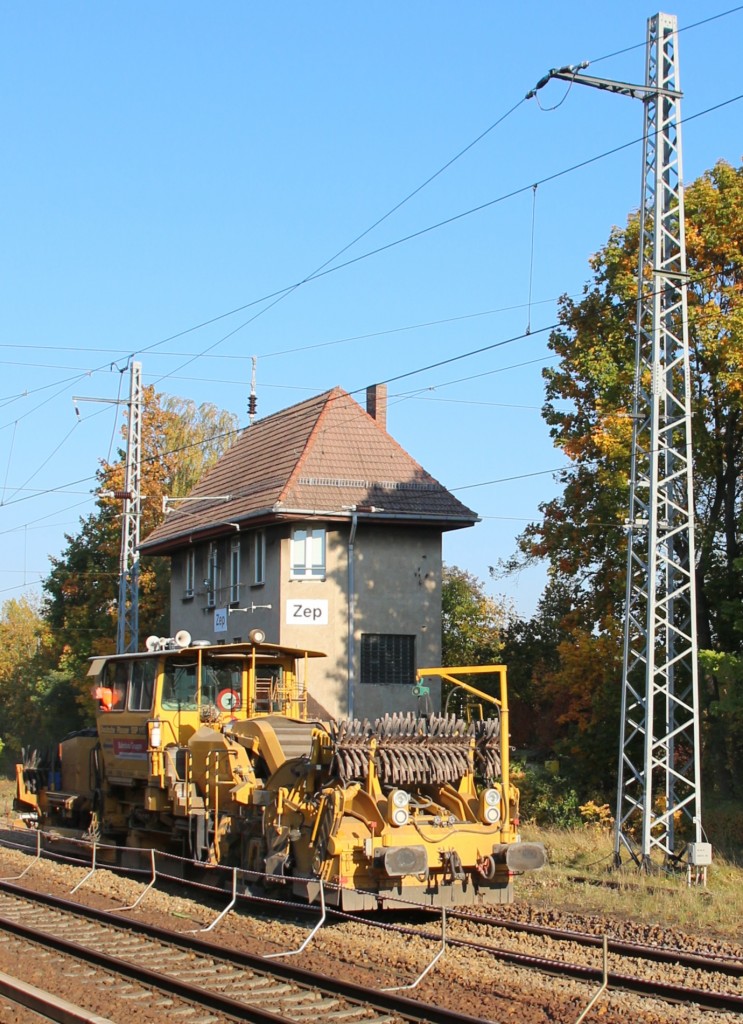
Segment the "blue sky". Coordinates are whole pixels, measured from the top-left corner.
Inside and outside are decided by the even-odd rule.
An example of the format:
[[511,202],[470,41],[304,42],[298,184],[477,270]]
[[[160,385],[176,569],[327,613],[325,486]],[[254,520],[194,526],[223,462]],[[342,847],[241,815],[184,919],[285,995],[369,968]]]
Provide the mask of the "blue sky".
[[[0,601],[34,591],[92,503],[95,467],[119,443],[120,409],[84,403],[75,418],[72,395],[115,398],[129,386],[121,371],[132,353],[143,362],[144,381],[165,392],[230,409],[245,423],[252,355],[258,357],[258,414],[264,416],[338,384],[350,392],[389,379],[388,430],[421,464],[483,517],[478,527],[445,537],[445,560],[486,579],[489,566],[513,553],[516,536],[556,491],[551,471],[563,464],[540,417],[548,327],[556,321],[556,297],[580,292],[589,275],[588,259],[638,204],[642,166],[639,142],[569,173],[559,173],[641,137],[641,103],[554,81],[535,101],[519,102],[550,67],[590,60],[589,74],[642,83],[647,18],[658,10],[643,3],[534,2],[517,10],[495,2],[255,3],[182,3],[5,3],[0,9],[0,115],[2,125],[0,271],[3,310],[0,351]],[[684,118],[683,139],[685,179],[690,182],[718,159],[741,160],[742,102],[702,113],[743,93],[739,60],[743,15],[733,4],[680,1],[667,11],[677,15]],[[266,301],[171,340],[164,339],[302,281],[371,226],[503,117],[501,123],[330,266],[389,247],[301,286],[270,308]],[[530,615],[544,580],[542,569],[488,587]],[[499,343],[507,343],[433,369],[424,367]],[[397,244],[402,239],[455,216],[453,222]]]

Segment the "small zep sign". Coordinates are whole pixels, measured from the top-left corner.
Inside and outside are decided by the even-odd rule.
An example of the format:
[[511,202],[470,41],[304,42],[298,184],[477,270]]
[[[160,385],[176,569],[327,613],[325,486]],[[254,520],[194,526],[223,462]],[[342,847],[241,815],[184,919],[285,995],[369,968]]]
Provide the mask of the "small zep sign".
[[328,625],[328,599],[286,599],[286,625]]

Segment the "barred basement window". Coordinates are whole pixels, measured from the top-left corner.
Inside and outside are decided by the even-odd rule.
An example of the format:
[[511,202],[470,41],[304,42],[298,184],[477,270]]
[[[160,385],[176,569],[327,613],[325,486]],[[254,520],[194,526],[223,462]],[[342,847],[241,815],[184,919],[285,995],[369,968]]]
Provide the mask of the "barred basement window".
[[415,658],[415,635],[380,634],[361,634],[360,683],[385,685],[392,684],[414,684],[416,667]]

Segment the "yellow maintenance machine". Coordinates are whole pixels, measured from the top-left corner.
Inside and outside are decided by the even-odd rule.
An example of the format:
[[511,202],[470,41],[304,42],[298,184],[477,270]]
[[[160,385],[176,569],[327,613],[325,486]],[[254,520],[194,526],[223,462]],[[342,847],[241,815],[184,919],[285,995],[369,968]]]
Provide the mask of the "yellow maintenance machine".
[[[427,905],[461,905],[511,901],[513,873],[542,867],[546,859],[542,845],[520,842],[518,831],[518,792],[509,781],[506,668],[499,666],[420,670],[414,692],[426,692],[424,677],[436,675],[497,706],[497,717],[467,721],[449,714],[397,714],[375,720],[307,721],[307,660],[322,654],[266,643],[262,631],[254,630],[248,643],[217,645],[194,642],[184,630],[172,639],[150,637],[147,652],[93,658],[89,672],[99,704],[95,728],[64,738],[55,764],[32,762],[17,767],[17,809],[31,827],[77,827],[106,842],[171,851],[198,862],[237,866],[310,899],[324,880],[327,901],[351,910],[370,909],[404,900]],[[488,697],[465,680],[479,674],[498,679],[498,698]]]

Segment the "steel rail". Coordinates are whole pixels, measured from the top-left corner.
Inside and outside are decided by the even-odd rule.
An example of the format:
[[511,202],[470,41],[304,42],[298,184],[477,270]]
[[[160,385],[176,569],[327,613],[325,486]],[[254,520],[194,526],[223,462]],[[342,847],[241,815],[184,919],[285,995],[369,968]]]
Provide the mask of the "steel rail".
[[[615,971],[607,973],[610,988],[650,995],[678,1003],[694,1003],[709,1009],[717,1009],[743,1012],[743,996],[636,977]],[[603,969],[505,949],[450,935],[447,940],[450,946],[462,947],[492,955],[502,962],[588,982],[594,982],[603,980]],[[433,940],[437,939],[436,933],[398,926],[395,930],[409,935]],[[714,973],[718,965],[714,963],[704,965],[707,971]],[[677,955],[673,962],[685,967]],[[603,938],[598,938],[598,945],[603,944]],[[695,963],[691,967],[699,970],[699,965]],[[570,938],[573,933],[565,933]]]
[[[257,974],[284,980],[331,997],[340,997],[359,1007],[394,1015],[402,1020],[435,1024],[483,1024],[479,1019],[405,997],[371,989],[346,980],[317,974],[290,964],[268,961],[263,956],[230,949],[190,934],[171,932],[157,926],[120,917],[116,913],[84,906],[52,895],[35,892],[7,882],[0,882],[0,890],[20,899],[101,924],[109,928],[148,937],[162,943],[246,968]],[[262,1024],[285,1024],[287,1019],[255,1005],[197,987],[188,983],[96,949],[89,948],[5,917],[0,917],[0,927],[29,941],[35,941],[104,968],[240,1019]]]
[[[26,941],[37,944],[82,961],[158,990],[163,991],[215,1011],[221,1012],[239,1020],[249,1020],[253,1024],[287,1024],[288,1019],[259,1007],[235,1000],[169,976],[161,971],[156,971],[50,933],[46,931],[0,916],[0,928]],[[110,927],[115,928],[118,922],[108,921]]]
[[[669,962],[693,969],[716,970],[734,977],[743,976],[743,960],[714,953],[692,953],[676,947],[661,947],[608,938],[608,951],[660,962]],[[450,920],[459,919],[494,928],[574,942],[580,945],[602,947],[602,937],[588,933],[555,928],[548,926],[497,918],[492,915],[478,915],[466,909],[447,909]],[[66,856],[58,850],[40,848],[34,861],[38,859],[83,866],[89,863],[78,856]],[[373,926],[378,922],[361,914],[344,912],[328,906],[327,916],[359,921]],[[118,864],[100,863],[99,869],[114,870],[127,877],[140,876],[142,870]],[[162,875],[163,884],[176,884],[185,888],[202,888],[197,881],[186,877],[172,878]],[[431,914],[431,907],[414,907],[411,903],[410,912]],[[20,836],[33,836],[37,833],[19,830]],[[291,907],[294,913],[301,912],[302,908],[296,904]],[[317,911],[308,903],[306,909],[310,915]],[[589,879],[584,880],[589,884],[613,885],[614,883],[596,883]],[[59,846],[64,845],[65,837],[58,837]],[[15,881],[18,876],[11,876],[6,881]],[[0,847],[5,845],[0,837]],[[0,824],[0,835],[3,830]]]
[[[743,977],[743,961],[711,954],[692,953],[677,948],[649,945],[608,938],[608,951],[656,962],[672,963],[690,969],[721,973],[734,977]],[[556,940],[573,942],[579,945],[602,948],[603,937],[583,932],[576,932],[523,922],[502,921],[489,916],[470,915],[466,912],[453,910],[449,912],[449,917],[495,928],[551,938]]]
[[55,995],[4,973],[0,973],[0,993],[6,1000],[37,1014],[45,1020],[53,1021],[57,1024],[114,1024],[110,1019],[85,1009]]
[[[734,977],[743,977],[743,960],[712,953],[692,953],[676,947],[661,947],[608,938],[608,952],[640,958],[661,963],[672,963],[691,970],[716,971]],[[602,947],[603,937],[592,934],[530,923],[498,919],[491,915],[478,915],[467,910],[451,908],[447,912],[450,920],[461,920],[489,927],[570,942],[580,945],[598,948]],[[42,848],[37,858],[81,866],[86,864],[79,856],[68,857],[58,851],[50,852]],[[328,906],[326,916],[368,923],[372,928],[379,923],[375,920],[359,914],[350,914]],[[176,884],[185,888],[201,888],[198,882],[185,877],[176,880],[163,876],[163,884]],[[139,870],[108,864],[98,866],[110,870],[115,869],[126,876],[139,875]],[[431,914],[429,907],[415,908],[411,906],[411,912]],[[415,934],[435,940],[436,935],[415,930]],[[469,940],[450,938],[450,944],[458,942],[465,943]],[[301,912],[302,908],[294,904],[292,908],[293,913]],[[315,914],[314,908],[308,904],[306,908],[307,913]]]
[[[610,970],[607,975],[609,987],[638,993],[682,1004],[693,1003],[708,1009],[717,1009],[739,1013],[743,1013],[743,996],[687,986],[657,980],[637,977]],[[495,955],[501,960],[522,966],[537,967],[546,973],[594,982],[601,982],[604,974],[601,968],[515,953],[466,940],[449,939],[450,944],[457,944]]]
[[[609,972],[610,986],[645,994],[652,994],[677,1002],[695,1002],[710,1009],[728,1009],[739,1013],[743,1008],[743,996],[654,981],[650,982],[618,972]],[[740,961],[728,960],[688,953],[678,949],[647,946],[610,939],[608,947],[610,952],[652,961],[671,963],[684,968],[737,977],[743,976],[743,965]],[[561,974],[592,983],[602,978],[601,969],[516,952],[450,935],[447,940],[449,945],[469,948],[495,956],[502,961],[552,974]],[[602,937],[522,922],[500,921],[488,915],[483,916],[452,910],[448,916],[465,921],[597,947],[602,944]],[[434,940],[440,938],[436,933],[387,923],[385,927],[392,928],[399,933]],[[373,926],[378,922],[328,908],[328,916],[357,921]],[[363,998],[369,1004],[369,990],[359,987],[358,992],[364,995],[348,998]],[[18,886],[17,890],[20,895],[36,895]],[[250,957],[252,954],[236,954],[225,950],[225,955]],[[103,911],[106,920],[111,921],[116,915]],[[188,879],[179,879],[177,884],[189,887]],[[0,882],[0,888],[16,888],[8,883]],[[453,1020],[468,1020],[455,1014]],[[218,947],[210,946],[213,955]],[[336,986],[350,983],[332,982]],[[71,903],[70,908],[77,908],[77,904]],[[440,1018],[428,1017],[432,1022]]]

